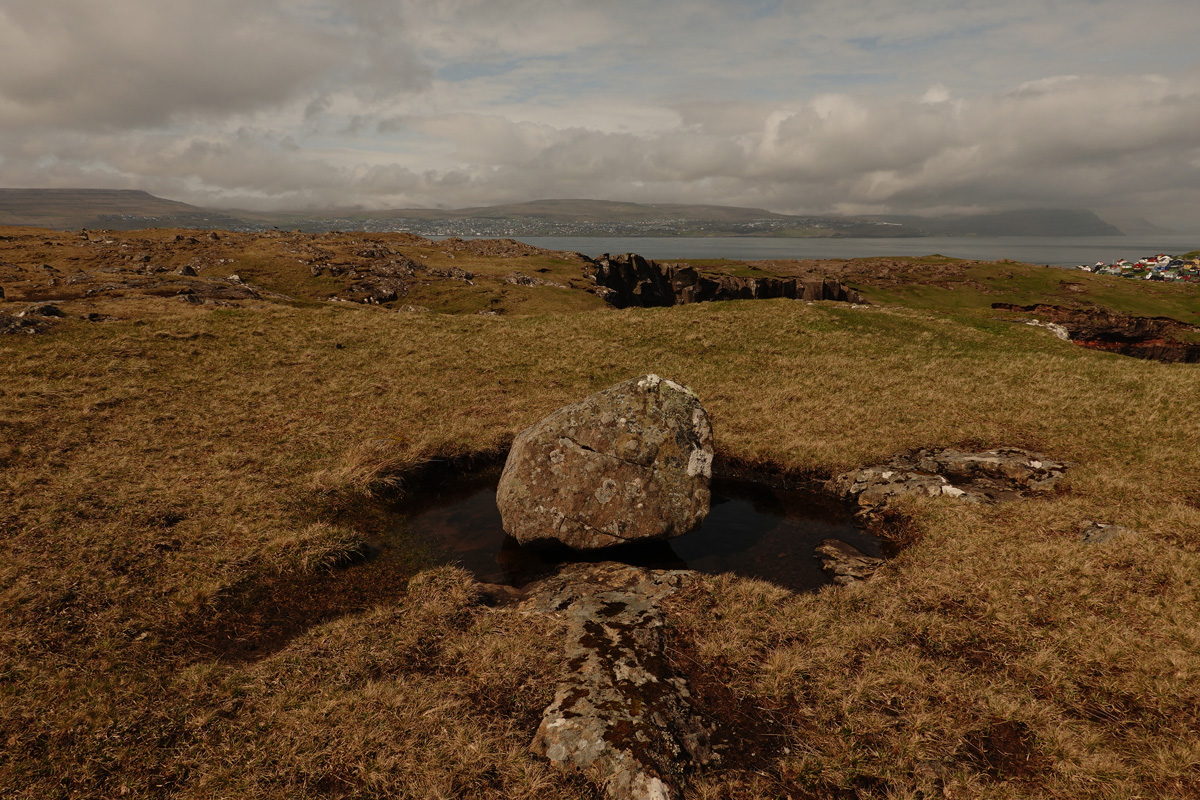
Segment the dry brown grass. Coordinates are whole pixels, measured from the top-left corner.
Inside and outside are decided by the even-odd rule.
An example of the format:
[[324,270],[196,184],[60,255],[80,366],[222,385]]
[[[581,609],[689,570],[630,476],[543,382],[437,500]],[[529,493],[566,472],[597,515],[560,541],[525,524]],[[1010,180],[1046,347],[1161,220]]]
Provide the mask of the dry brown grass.
[[[697,775],[688,797],[1193,797],[1200,791],[1200,637],[1197,365],[1162,365],[1087,351],[979,309],[926,310],[770,301],[522,317],[392,313],[364,307],[246,302],[240,307],[187,306],[166,298],[89,299],[115,322],[61,321],[49,335],[0,337],[0,603],[0,797],[588,797],[587,784],[552,771],[526,749],[560,664],[557,621],[484,605],[466,577],[452,568],[426,571],[420,552],[382,572],[374,563],[339,569],[395,522],[364,498],[395,488],[426,458],[501,453],[516,432],[554,408],[629,376],[654,371],[694,387],[710,411],[722,458],[820,476],[927,445],[1025,446],[1075,463],[1066,494],[997,508],[914,500],[903,511],[920,536],[870,584],[795,597],[760,581],[706,578],[673,601],[671,639],[678,665],[709,681],[705,696],[730,720],[770,719],[758,758]],[[1094,547],[1076,541],[1084,519],[1118,523],[1143,532]]]

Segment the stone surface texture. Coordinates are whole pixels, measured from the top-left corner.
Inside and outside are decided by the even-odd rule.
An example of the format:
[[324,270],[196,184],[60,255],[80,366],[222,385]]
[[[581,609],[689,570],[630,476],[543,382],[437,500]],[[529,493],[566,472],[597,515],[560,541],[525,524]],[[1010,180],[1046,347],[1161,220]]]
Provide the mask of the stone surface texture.
[[708,417],[695,394],[682,385],[650,374],[614,385],[575,404],[557,410],[516,437],[497,488],[497,502],[506,532],[522,543],[555,540],[577,549],[595,549],[643,539],[667,538],[688,533],[703,521],[709,510],[713,440]]
[[969,502],[994,502],[1054,491],[1070,464],[1050,460],[1043,456],[1016,448],[1002,448],[975,453],[951,449],[935,450],[924,449],[898,455],[885,464],[862,468],[841,474],[825,484],[828,490],[856,503],[862,512],[869,512],[887,504],[893,497],[910,494],[951,497]]
[[846,542],[835,539],[825,539],[814,549],[814,557],[820,561],[823,570],[828,574],[836,585],[849,585],[870,579],[885,560],[867,555]]
[[564,614],[568,623],[564,674],[530,747],[560,768],[581,771],[603,789],[609,800],[669,800],[680,796],[683,781],[692,767],[713,762],[712,730],[695,708],[686,681],[673,670],[664,652],[664,619],[660,601],[688,580],[688,572],[651,572],[612,563],[576,566],[530,590],[525,606],[532,612]]

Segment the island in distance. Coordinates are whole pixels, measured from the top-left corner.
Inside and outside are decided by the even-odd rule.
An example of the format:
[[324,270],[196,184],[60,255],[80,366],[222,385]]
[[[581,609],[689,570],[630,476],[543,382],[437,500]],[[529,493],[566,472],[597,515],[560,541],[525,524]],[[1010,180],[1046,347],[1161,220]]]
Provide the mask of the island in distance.
[[85,228],[128,230],[161,227],[218,229],[249,232],[280,228],[310,232],[361,230],[369,232],[409,232],[424,236],[632,236],[679,237],[732,236],[811,238],[881,238],[935,236],[1123,236],[1122,230],[1084,209],[1030,209],[964,216],[803,216],[779,214],[762,209],[712,205],[652,204],[591,200],[547,200],[463,209],[398,209],[369,211],[348,209],[296,212],[261,212],[205,208],[160,198],[139,190],[74,189],[0,189],[0,225],[47,227],[62,230]]

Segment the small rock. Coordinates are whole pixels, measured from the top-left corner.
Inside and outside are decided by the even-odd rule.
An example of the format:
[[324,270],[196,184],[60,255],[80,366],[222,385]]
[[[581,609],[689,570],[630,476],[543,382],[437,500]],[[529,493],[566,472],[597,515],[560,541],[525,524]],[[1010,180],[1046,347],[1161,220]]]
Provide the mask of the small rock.
[[507,284],[531,287],[539,286],[563,288],[567,288],[562,284],[540,278],[533,277],[519,272],[513,272],[503,277],[503,281]]
[[1054,334],[1057,338],[1067,341],[1071,340],[1070,334],[1066,327],[1057,323],[1049,322],[1042,322],[1036,319],[1025,322],[1028,325],[1046,328]]
[[825,539],[814,549],[814,557],[820,561],[822,568],[837,585],[848,585],[870,579],[882,563],[883,559],[869,556],[844,541],[833,539]]
[[198,276],[196,270],[191,265],[184,265],[176,270],[177,275],[192,277]]
[[1118,525],[1088,521],[1081,526],[1080,541],[1090,544],[1102,544],[1122,535],[1137,535],[1139,531]]

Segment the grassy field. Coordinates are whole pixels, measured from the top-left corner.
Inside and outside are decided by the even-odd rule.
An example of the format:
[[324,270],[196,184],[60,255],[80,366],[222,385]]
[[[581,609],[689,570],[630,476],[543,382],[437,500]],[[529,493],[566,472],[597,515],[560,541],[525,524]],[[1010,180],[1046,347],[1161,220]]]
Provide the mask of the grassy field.
[[[569,284],[578,265],[565,255],[489,256],[390,240],[407,255],[476,272],[475,283],[431,280],[400,301],[453,313],[413,313],[320,299],[337,288],[282,251],[301,239],[225,236],[201,267],[200,278],[231,273],[290,297],[198,305],[132,291],[62,298],[67,315],[45,334],[0,336],[0,798],[219,797],[582,798],[596,795],[584,779],[558,773],[527,749],[561,666],[560,621],[487,605],[469,575],[413,552],[385,564],[361,560],[367,543],[402,529],[379,497],[422,491],[416,469],[428,457],[494,460],[517,432],[553,409],[623,379],[651,371],[693,387],[711,414],[719,461],[823,478],[918,446],[1026,447],[1073,463],[1065,490],[1052,497],[999,506],[966,506],[947,499],[910,500],[898,509],[911,543],[870,583],[797,596],[762,582],[725,576],[702,578],[670,601],[669,653],[712,715],[742,746],[722,765],[692,776],[687,798],[1188,798],[1200,795],[1200,365],[1160,364],[1082,349],[1041,329],[1005,321],[989,303],[1078,293],[1060,281],[1079,282],[1090,301],[1196,321],[1197,287],[1151,287],[1012,264],[889,263],[893,279],[871,282],[880,265],[845,261],[838,274],[881,306],[758,300],[617,311]],[[25,309],[30,291],[67,290],[70,272],[123,264],[62,234],[12,233],[0,314]],[[130,248],[174,267],[171,233],[142,232]],[[1078,530],[1089,519],[1138,529],[1100,546],[1080,543]],[[517,269],[564,286],[511,286],[500,278]],[[37,289],[35,266],[56,264],[63,280]]]

